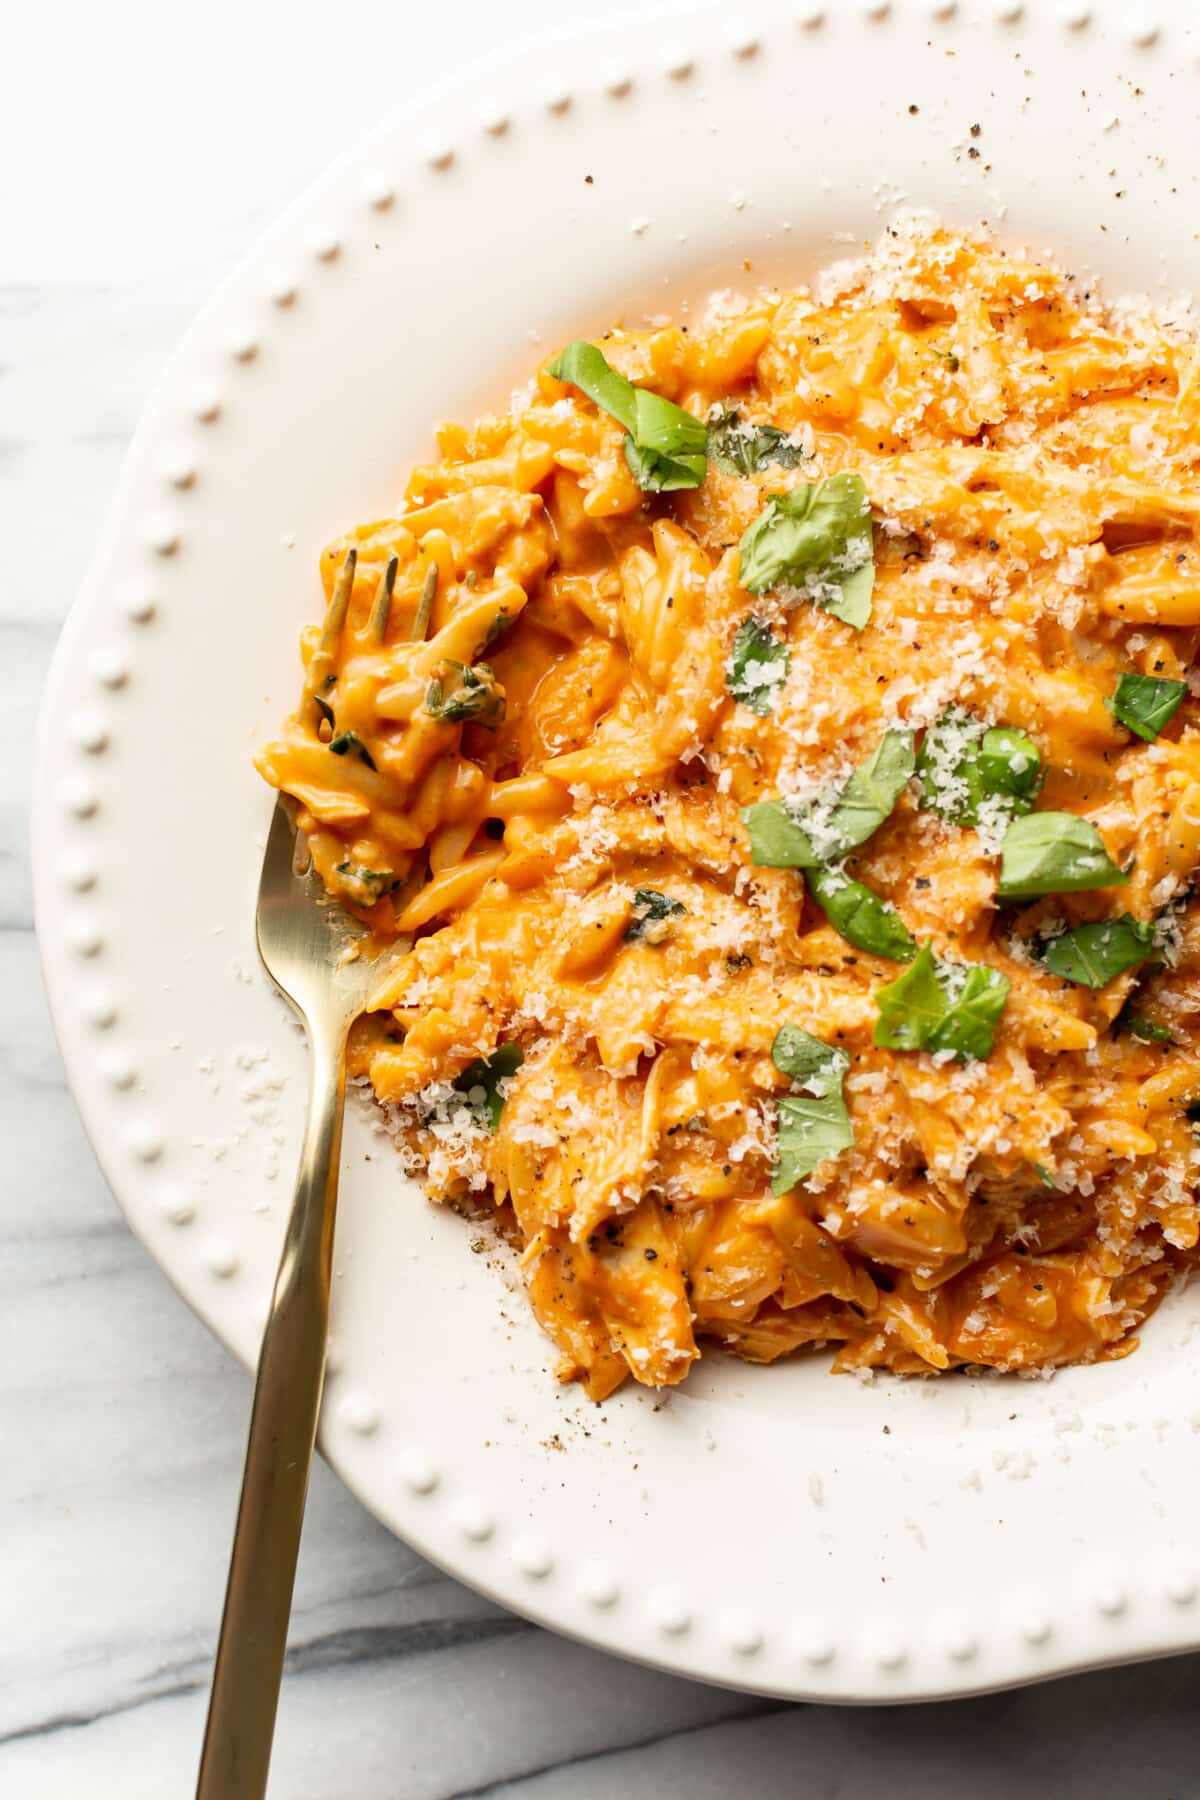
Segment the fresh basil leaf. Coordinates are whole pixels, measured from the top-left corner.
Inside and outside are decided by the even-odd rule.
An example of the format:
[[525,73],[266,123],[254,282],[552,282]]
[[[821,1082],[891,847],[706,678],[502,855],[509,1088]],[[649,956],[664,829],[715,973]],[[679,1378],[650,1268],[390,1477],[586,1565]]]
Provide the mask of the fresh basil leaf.
[[833,1094],[824,1099],[784,1096],[776,1102],[777,1158],[772,1177],[772,1192],[778,1196],[787,1194],[826,1160],[853,1146],[854,1136],[844,1099],[840,1094]]
[[739,580],[744,588],[756,595],[783,584],[798,588],[800,595],[860,630],[871,617],[874,576],[874,556],[870,506],[860,474],[844,471],[823,481],[800,485],[773,498],[740,540]]
[[806,454],[790,435],[769,424],[761,425],[742,421],[736,409],[726,408],[709,415],[708,432],[708,455],[725,473],[744,476],[755,473],[772,464],[786,468],[797,467]]
[[771,1182],[775,1195],[786,1194],[827,1159],[852,1146],[855,1138],[843,1095],[843,1081],[850,1059],[846,1052],[789,1023],[779,1029],[772,1046],[772,1058],[778,1070],[806,1089],[811,1097],[786,1096],[776,1101],[777,1159]]
[[369,768],[374,769],[376,765],[361,738],[354,731],[345,731],[332,738],[327,747],[334,755],[343,756],[353,753]]
[[499,1124],[507,1088],[501,1086],[516,1074],[524,1059],[523,1052],[517,1044],[509,1043],[498,1046],[489,1058],[473,1061],[453,1083],[454,1088],[465,1097],[470,1107],[495,1131]]
[[844,1049],[831,1045],[790,1023],[785,1023],[778,1031],[772,1044],[771,1055],[776,1068],[818,1098],[824,1098],[834,1092],[840,1092],[842,1080],[849,1066],[850,1058]]
[[802,800],[775,800],[758,802],[741,810],[740,816],[750,836],[752,860],[757,866],[815,868],[837,860],[868,839],[890,814],[915,768],[913,732],[902,729],[887,731],[870,757],[844,780]]
[[1089,821],[1068,812],[1042,811],[1017,818],[1007,829],[1001,848],[1001,870],[996,892],[1000,899],[1024,900],[1055,893],[1080,891],[1128,884],[1129,875],[1112,862],[1097,828]]
[[1128,969],[1153,958],[1155,951],[1155,932],[1153,924],[1140,922],[1127,914],[1118,918],[1083,925],[1060,933],[1043,944],[1039,954],[1043,965],[1060,979],[1099,990]]
[[921,783],[921,808],[934,811],[951,823],[976,826],[984,822],[994,825],[1032,808],[1041,779],[1041,763],[1037,747],[1024,732],[1004,726],[987,729],[970,713],[956,706],[949,708],[927,729],[916,767]]
[[1011,986],[1009,978],[991,965],[950,963],[935,958],[930,944],[924,945],[909,968],[894,981],[876,992],[879,1015],[872,1038],[877,1046],[904,1051],[950,1051],[961,1060],[986,1058],[992,1051],[995,1029]]
[[1112,1030],[1114,1037],[1126,1032],[1140,1042],[1169,1045],[1175,1042],[1172,1032],[1165,1026],[1139,1012],[1127,1001],[1113,1022]]
[[777,638],[765,622],[749,616],[739,625],[726,669],[726,685],[732,697],[760,716],[765,716],[772,711],[780,689],[786,680],[790,667],[791,655],[789,647]]
[[468,665],[447,658],[441,666],[441,672],[430,681],[424,700],[424,708],[433,718],[450,723],[475,722],[492,730],[499,725],[505,716],[505,698],[490,667],[484,663]]
[[847,876],[839,866],[823,869],[809,869],[807,876],[809,891],[835,930],[853,946],[868,953],[906,963],[916,956],[918,946],[896,909],[865,885]]
[[633,917],[624,934],[625,940],[658,943],[667,933],[666,921],[672,917],[686,913],[686,908],[682,902],[655,890],[635,889],[632,905]]
[[1057,1191],[1057,1184],[1043,1164],[1034,1162],[1034,1168],[1043,1186],[1053,1191]]
[[985,793],[1010,796],[1014,810],[1023,812],[1032,808],[1042,782],[1043,775],[1040,754],[1035,743],[1027,734],[1015,727],[999,726],[985,730],[979,749],[979,767]]
[[1114,695],[1105,699],[1105,705],[1116,719],[1146,741],[1153,742],[1174,714],[1187,692],[1187,682],[1143,675],[1121,674]]
[[625,458],[639,486],[645,491],[673,491],[698,487],[706,475],[707,427],[693,415],[658,394],[636,386],[612,367],[597,347],[580,339],[567,346],[549,366],[551,376],[579,388],[598,406],[617,420],[628,434],[624,444]]

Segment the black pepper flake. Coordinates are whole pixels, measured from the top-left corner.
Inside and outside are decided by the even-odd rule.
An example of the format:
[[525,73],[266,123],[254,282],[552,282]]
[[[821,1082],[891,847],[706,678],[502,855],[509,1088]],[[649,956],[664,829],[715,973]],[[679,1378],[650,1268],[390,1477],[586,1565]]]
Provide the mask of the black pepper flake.
[[654,1248],[649,1247],[644,1250],[644,1256],[645,1260],[652,1262],[657,1260],[658,1254]]

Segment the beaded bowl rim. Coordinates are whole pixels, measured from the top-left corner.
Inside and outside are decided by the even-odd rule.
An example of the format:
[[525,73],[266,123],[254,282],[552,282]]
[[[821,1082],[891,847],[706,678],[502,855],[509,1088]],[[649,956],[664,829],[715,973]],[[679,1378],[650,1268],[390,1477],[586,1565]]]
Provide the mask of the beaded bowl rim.
[[[132,1227],[190,1304],[244,1363],[253,1363],[298,1133],[305,1064],[295,1035],[252,962],[251,899],[270,800],[244,776],[251,747],[194,692],[210,628],[239,624],[238,602],[221,588],[227,539],[242,553],[270,625],[248,624],[252,678],[236,671],[233,692],[258,727],[286,708],[294,684],[293,627],[313,610],[313,560],[294,578],[288,542],[368,514],[371,459],[400,462],[382,424],[357,451],[360,416],[341,391],[378,385],[400,305],[447,351],[472,318],[462,294],[412,297],[412,262],[432,244],[449,269],[458,243],[504,208],[503,176],[539,175],[517,191],[560,260],[549,297],[531,295],[539,265],[501,257],[495,319],[450,385],[457,401],[480,396],[506,362],[525,307],[543,336],[630,294],[670,293],[753,250],[815,265],[900,198],[844,140],[797,228],[777,164],[788,130],[747,144],[745,120],[779,117],[811,66],[821,95],[865,89],[888,164],[907,171],[912,198],[1053,238],[1054,221],[1117,282],[1148,267],[1200,290],[1196,256],[1153,254],[1190,201],[1153,164],[1185,148],[1197,47],[1184,4],[1036,6],[1009,0],[823,6],[814,1],[733,20],[717,10],[543,40],[384,125],[337,163],[283,218],[204,309],[166,372],[132,443],[109,525],[58,647],[39,723],[34,808],[35,901],[47,987],[70,1081],[98,1156]],[[333,1354],[320,1438],[325,1454],[367,1506],[431,1560],[517,1612],[583,1640],[682,1675],[784,1697],[875,1703],[973,1692],[1200,1645],[1200,1566],[1184,1524],[1200,1456],[1200,1412],[1186,1399],[1195,1308],[1180,1300],[1133,1363],[1065,1374],[1011,1398],[1022,1433],[1008,1432],[998,1383],[817,1385],[811,1368],[708,1369],[668,1404],[626,1391],[597,1415],[551,1387],[546,1347],[498,1272],[466,1254],[461,1223],[400,1200],[366,1117],[350,1118],[339,1224]],[[1079,138],[1060,184],[1022,137],[1008,62],[1062,82],[1052,103]],[[644,166],[637,124],[678,139],[709,185]],[[350,451],[327,496],[297,391]],[[412,1394],[412,1358],[452,1316],[456,1335],[429,1393]],[[435,378],[405,358],[408,431],[424,429],[437,407]],[[778,1492],[789,1514],[736,1545],[723,1522]],[[239,849],[232,870],[190,869],[197,836],[225,830]],[[1137,221],[1103,245],[1109,190],[1141,202]],[[969,96],[997,169],[969,157],[960,92]],[[607,197],[583,219],[566,181],[586,166]],[[183,865],[191,878],[177,917],[154,899]],[[982,1540],[999,1576],[983,1583],[969,1559]],[[1085,1535],[1067,1527],[1071,1503],[1088,1507]],[[1037,1573],[1009,1579],[1008,1546]],[[146,795],[147,747],[156,755],[157,789]]]

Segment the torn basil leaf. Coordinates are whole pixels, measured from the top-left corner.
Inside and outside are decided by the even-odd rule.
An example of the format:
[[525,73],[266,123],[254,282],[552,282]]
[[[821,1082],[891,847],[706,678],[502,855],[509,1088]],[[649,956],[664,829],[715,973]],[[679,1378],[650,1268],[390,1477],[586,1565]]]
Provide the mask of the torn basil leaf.
[[974,826],[984,823],[994,826],[1032,809],[1041,780],[1041,759],[1035,743],[1023,732],[1007,725],[985,729],[981,721],[960,707],[951,706],[927,729],[917,763],[917,774],[921,782],[921,808],[935,812],[951,823]]
[[1050,1173],[1042,1163],[1038,1162],[1033,1165],[1040,1181],[1043,1186],[1053,1191],[1057,1191],[1057,1185]]
[[916,955],[918,946],[896,909],[864,884],[851,878],[839,867],[809,870],[806,877],[809,891],[834,929],[855,948],[900,962],[908,962]]
[[745,476],[758,472],[770,465],[791,468],[798,466],[806,454],[792,436],[769,424],[763,425],[743,421],[735,408],[719,408],[708,416],[708,456],[727,474]]
[[760,716],[765,716],[773,710],[780,689],[786,680],[790,667],[791,655],[789,647],[777,638],[765,622],[749,616],[739,625],[726,669],[726,685],[732,697]]
[[874,575],[874,556],[870,504],[860,474],[844,471],[823,481],[803,484],[774,497],[740,540],[739,581],[749,592],[759,594],[783,584],[857,629],[863,629],[871,616]]
[[354,731],[345,731],[332,738],[328,746],[333,755],[344,756],[353,753],[369,768],[375,769],[376,765],[361,738]]
[[1127,884],[1130,877],[1111,860],[1098,830],[1090,821],[1068,812],[1034,812],[1015,820],[1007,829],[1001,848],[1001,870],[996,892],[999,899],[1024,900],[1056,893],[1081,891]]
[[778,1032],[772,1046],[772,1058],[778,1070],[809,1091],[810,1097],[787,1095],[776,1101],[777,1154],[771,1189],[778,1196],[785,1195],[827,1159],[854,1145],[854,1136],[843,1094],[843,1079],[850,1062],[846,1051],[819,1040],[799,1027],[786,1023]]
[[1172,1032],[1165,1026],[1141,1013],[1127,1001],[1113,1021],[1112,1030],[1114,1037],[1126,1032],[1140,1042],[1167,1045],[1174,1044],[1175,1040]]
[[995,1030],[1012,984],[1006,975],[987,964],[959,964],[936,959],[930,944],[925,944],[909,968],[893,982],[876,991],[879,1014],[872,1038],[877,1046],[904,1051],[950,1052],[960,1060],[984,1059],[992,1052]]
[[475,722],[492,730],[499,725],[505,717],[505,698],[490,667],[484,663],[469,665],[446,658],[441,667],[441,672],[430,681],[423,706],[432,717],[447,723]]
[[464,1096],[468,1104],[494,1132],[498,1127],[507,1091],[506,1083],[514,1076],[524,1060],[523,1052],[517,1044],[507,1043],[497,1047],[490,1057],[472,1062],[453,1083],[455,1090]]
[[1153,742],[1172,717],[1187,693],[1187,682],[1143,675],[1121,674],[1113,695],[1105,699],[1105,705],[1117,720],[1146,741]]
[[596,405],[616,419],[628,433],[624,443],[625,458],[638,484],[645,491],[673,491],[700,487],[706,472],[707,428],[698,418],[663,397],[637,386],[610,366],[598,347],[580,339],[567,346],[548,367],[551,376],[581,389]]
[[666,922],[672,917],[686,913],[686,908],[682,902],[655,890],[638,888],[634,893],[631,910],[633,917],[624,934],[625,940],[658,943],[667,935],[668,928]]
[[842,1078],[849,1067],[850,1057],[844,1049],[831,1045],[793,1024],[785,1023],[778,1031],[772,1044],[771,1055],[776,1068],[819,1099],[839,1090]]
[[804,799],[763,801],[742,809],[740,815],[750,837],[752,862],[758,866],[814,869],[836,861],[867,840],[889,816],[915,768],[913,732],[901,729],[886,732],[871,756],[842,782],[833,784]]
[[1123,972],[1155,956],[1155,930],[1153,924],[1140,922],[1127,914],[1119,918],[1086,924],[1060,933],[1044,943],[1039,953],[1042,964],[1062,980],[1096,989],[1101,989]]

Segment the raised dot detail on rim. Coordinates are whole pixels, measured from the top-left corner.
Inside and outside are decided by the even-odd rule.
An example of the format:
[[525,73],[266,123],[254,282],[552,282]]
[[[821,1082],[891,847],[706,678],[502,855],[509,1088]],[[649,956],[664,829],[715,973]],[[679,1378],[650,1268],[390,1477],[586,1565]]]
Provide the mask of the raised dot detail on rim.
[[734,21],[727,27],[727,34],[730,51],[737,59],[750,59],[761,49],[761,38],[746,21]]
[[1086,0],[1066,0],[1060,11],[1060,18],[1063,25],[1069,30],[1082,30],[1090,24],[1093,10]]
[[96,869],[90,857],[81,851],[67,851],[60,860],[59,867],[60,876],[65,885],[77,892],[85,892],[95,885],[97,877]]
[[1181,1569],[1172,1572],[1167,1576],[1164,1586],[1167,1597],[1176,1606],[1187,1606],[1195,1601],[1197,1593],[1197,1583],[1195,1578],[1189,1571]]
[[220,415],[222,402],[219,394],[214,388],[202,388],[195,393],[192,403],[192,410],[195,417],[201,423],[210,424],[216,421]]
[[539,1536],[527,1535],[518,1539],[512,1550],[513,1561],[521,1572],[532,1579],[544,1579],[550,1572],[553,1566],[553,1556],[547,1544]]
[[269,284],[267,291],[272,304],[278,309],[285,310],[294,304],[298,296],[299,288],[297,280],[289,274],[278,273]]
[[120,1048],[113,1048],[100,1059],[99,1066],[101,1074],[108,1084],[119,1091],[129,1089],[136,1081],[136,1069],[127,1052]]
[[802,1634],[799,1641],[799,1652],[805,1662],[814,1667],[822,1667],[832,1661],[835,1651],[834,1645],[830,1637],[818,1629],[813,1629]]
[[353,1392],[345,1395],[339,1400],[337,1408],[338,1416],[357,1436],[369,1436],[377,1430],[380,1422],[379,1409],[369,1395],[361,1392]]
[[483,122],[483,128],[486,134],[494,138],[502,137],[509,131],[511,123],[509,115],[498,107],[494,106],[484,113]]
[[602,1610],[615,1606],[620,1594],[619,1584],[613,1572],[602,1564],[591,1564],[584,1567],[579,1576],[579,1592],[594,1607]]
[[464,1536],[476,1543],[482,1543],[492,1536],[495,1529],[495,1523],[491,1513],[483,1502],[473,1497],[468,1497],[459,1503],[454,1512],[455,1523]]
[[82,996],[80,1006],[81,1013],[86,1022],[95,1029],[104,1030],[109,1029],[115,1022],[118,1015],[115,999],[106,987],[92,987]]
[[455,151],[453,146],[444,142],[437,142],[427,147],[425,153],[425,159],[431,168],[439,172],[445,172],[453,165],[455,158]]
[[186,490],[195,483],[197,472],[195,462],[188,451],[181,449],[169,454],[164,461],[163,472],[166,479],[177,490]]
[[160,1212],[172,1225],[183,1226],[191,1222],[195,1215],[195,1207],[190,1195],[181,1187],[171,1184],[160,1189],[156,1199]]
[[1051,1635],[1052,1628],[1049,1620],[1042,1614],[1030,1614],[1023,1619],[1020,1628],[1023,1639],[1031,1646],[1040,1646],[1047,1642]]
[[104,940],[98,921],[87,915],[80,915],[67,922],[65,934],[68,945],[79,957],[90,958],[96,956],[102,948]]
[[438,1486],[439,1472],[428,1450],[420,1446],[410,1446],[397,1457],[397,1467],[400,1478],[413,1494],[425,1495],[430,1493]]
[[894,1671],[902,1668],[907,1659],[907,1653],[903,1645],[894,1639],[886,1638],[878,1643],[875,1650],[875,1661],[880,1668],[887,1671]]
[[606,92],[613,98],[622,98],[628,95],[632,89],[633,83],[633,77],[630,71],[624,68],[610,70],[603,78],[603,86]]
[[259,349],[258,339],[247,328],[234,334],[229,341],[229,352],[240,363],[248,363],[257,356]]
[[314,258],[322,262],[329,263],[337,259],[341,251],[341,242],[337,234],[331,231],[318,229],[309,242]]
[[86,710],[76,715],[72,723],[71,734],[76,744],[90,754],[98,754],[107,748],[109,741],[109,730],[107,722],[102,714],[94,710]]
[[122,591],[120,604],[125,614],[132,622],[139,624],[149,623],[155,617],[156,603],[153,592],[143,583],[130,583]]
[[797,16],[799,24],[806,29],[816,29],[824,23],[826,15],[825,7],[821,4],[814,3],[801,6]]
[[864,7],[864,14],[867,19],[873,22],[880,22],[886,19],[891,9],[891,0],[866,0]]
[[153,1163],[161,1157],[165,1147],[162,1135],[149,1120],[137,1120],[129,1127],[124,1137],[129,1150],[135,1159],[143,1163]]
[[944,1639],[945,1654],[952,1660],[958,1662],[970,1661],[977,1654],[978,1644],[974,1635],[962,1624],[952,1624],[946,1628]]
[[396,193],[394,184],[381,172],[373,171],[368,173],[363,183],[363,193],[369,206],[376,211],[386,211],[394,204]]
[[929,10],[932,17],[936,19],[946,20],[954,16],[957,10],[957,0],[930,0]]
[[737,1615],[726,1620],[723,1633],[726,1642],[731,1651],[740,1656],[752,1656],[762,1649],[763,1641],[763,1633],[757,1622],[747,1616]]
[[80,775],[69,778],[64,784],[62,791],[62,802],[66,811],[77,819],[87,819],[95,814],[99,805],[99,796],[94,783],[87,777]]
[[681,1596],[668,1590],[653,1597],[650,1604],[650,1615],[654,1623],[661,1632],[671,1636],[681,1636],[690,1629],[693,1621],[691,1611]]
[[1002,24],[1015,24],[1022,18],[1025,9],[1024,0],[996,0],[993,9],[995,18]]
[[167,515],[161,515],[151,520],[147,528],[147,541],[155,553],[162,557],[172,556],[179,548],[179,531],[175,520]]
[[1102,1615],[1111,1618],[1118,1617],[1126,1610],[1127,1598],[1123,1590],[1115,1584],[1105,1584],[1098,1589],[1095,1596],[1095,1604]]
[[218,1236],[208,1239],[201,1252],[202,1259],[209,1272],[220,1279],[229,1279],[238,1270],[239,1260],[237,1253],[231,1243],[223,1237]]
[[1160,26],[1157,20],[1149,14],[1135,13],[1126,21],[1125,32],[1128,40],[1136,46],[1142,48],[1151,47],[1160,35]]
[[543,100],[544,108],[553,115],[560,116],[566,113],[571,107],[573,97],[569,90],[561,86],[553,86],[546,93]]
[[684,80],[691,75],[695,67],[695,58],[680,46],[668,52],[665,66],[670,77],[676,80]]
[[96,652],[92,659],[91,666],[94,677],[105,687],[115,691],[125,685],[129,676],[129,667],[124,655],[117,649],[103,649]]

